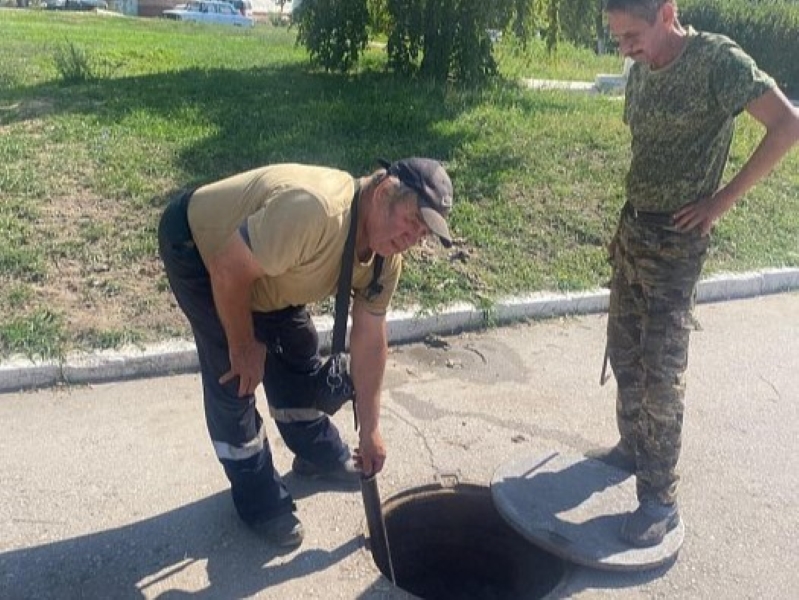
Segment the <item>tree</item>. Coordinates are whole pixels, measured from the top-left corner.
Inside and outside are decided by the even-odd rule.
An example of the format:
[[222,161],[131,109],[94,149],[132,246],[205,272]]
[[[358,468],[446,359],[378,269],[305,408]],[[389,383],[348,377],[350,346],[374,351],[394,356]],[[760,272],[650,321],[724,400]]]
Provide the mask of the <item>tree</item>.
[[312,62],[330,70],[346,71],[355,65],[367,42],[369,25],[388,36],[387,50],[390,68],[406,75],[418,74],[437,80],[455,80],[467,83],[478,82],[496,72],[489,30],[504,30],[518,12],[524,11],[537,0],[432,0],[304,0],[294,17],[298,25],[298,41],[308,49]]
[[390,66],[401,73],[413,73],[418,71],[421,75],[439,81],[454,80],[466,83],[478,82],[496,73],[496,65],[492,55],[492,45],[489,29],[505,26],[496,18],[503,7],[513,5],[515,0],[500,0],[492,3],[479,0],[388,0],[387,5],[391,30],[387,48]]
[[368,30],[387,35],[388,64],[393,70],[407,76],[417,75],[439,81],[455,81],[467,84],[479,83],[495,74],[497,69],[493,54],[493,37],[496,32],[509,31],[524,43],[542,29],[546,34],[548,50],[555,52],[560,35],[569,40],[594,45],[593,33],[596,26],[595,16],[600,7],[595,0],[304,0],[294,15],[298,28],[298,42],[308,49],[312,62],[328,70],[348,71],[356,64],[368,41]]
[[297,42],[305,46],[309,52],[312,64],[318,65],[329,71],[337,70],[344,73],[357,63],[368,42],[367,26],[369,21],[369,15],[367,7],[367,0],[303,0],[302,4],[294,10],[293,16],[298,27]]

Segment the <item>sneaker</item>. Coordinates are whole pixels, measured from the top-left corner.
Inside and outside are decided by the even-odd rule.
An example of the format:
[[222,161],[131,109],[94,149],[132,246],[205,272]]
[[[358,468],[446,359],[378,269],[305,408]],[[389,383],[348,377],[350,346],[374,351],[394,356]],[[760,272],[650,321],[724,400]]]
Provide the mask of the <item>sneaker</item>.
[[338,462],[334,467],[323,468],[296,455],[292,464],[292,470],[294,474],[300,477],[342,485],[347,487],[360,488],[361,472],[357,467],[354,461],[351,457],[342,462]]
[[644,499],[635,511],[627,515],[621,527],[620,535],[621,539],[631,545],[639,547],[648,547],[655,546],[661,543],[668,532],[677,527],[680,522],[679,512],[676,504],[664,504],[654,499]]
[[636,462],[634,454],[623,442],[619,441],[616,445],[610,448],[606,448],[591,450],[585,453],[586,458],[594,459],[621,470],[632,475],[636,473]]
[[304,528],[302,524],[293,512],[288,512],[269,519],[249,524],[249,527],[257,534],[273,545],[285,549],[297,547],[302,543],[304,536]]

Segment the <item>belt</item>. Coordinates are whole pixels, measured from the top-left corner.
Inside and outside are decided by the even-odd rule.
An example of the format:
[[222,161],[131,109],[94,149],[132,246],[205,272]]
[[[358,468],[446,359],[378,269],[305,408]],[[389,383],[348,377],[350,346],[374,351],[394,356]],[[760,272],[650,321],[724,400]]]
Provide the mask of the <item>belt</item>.
[[649,225],[653,225],[663,227],[674,227],[673,213],[663,212],[639,211],[628,202],[626,202],[622,210],[623,214],[627,215],[637,222]]

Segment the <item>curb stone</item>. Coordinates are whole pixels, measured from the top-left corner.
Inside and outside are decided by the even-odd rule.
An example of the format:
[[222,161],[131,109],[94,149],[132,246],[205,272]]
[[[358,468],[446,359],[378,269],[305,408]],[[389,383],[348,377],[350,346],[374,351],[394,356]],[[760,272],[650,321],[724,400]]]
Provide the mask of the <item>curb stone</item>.
[[[0,364],[0,393],[60,385],[90,384],[199,371],[195,343],[184,340],[173,340],[141,348],[94,352],[69,356],[64,362],[52,361],[36,362],[16,357]],[[504,299],[488,309],[480,309],[468,304],[453,305],[438,313],[426,315],[408,311],[391,311],[387,320],[389,344],[414,342],[435,334],[448,334],[493,325],[507,324],[528,319],[541,319],[569,315],[581,315],[607,312],[610,291],[602,290],[567,294],[538,293]],[[698,285],[697,298],[698,303],[717,302],[799,290],[799,268],[784,268],[737,274],[720,274],[702,280]],[[333,319],[329,316],[314,318],[319,334],[321,350],[328,351],[331,342]]]

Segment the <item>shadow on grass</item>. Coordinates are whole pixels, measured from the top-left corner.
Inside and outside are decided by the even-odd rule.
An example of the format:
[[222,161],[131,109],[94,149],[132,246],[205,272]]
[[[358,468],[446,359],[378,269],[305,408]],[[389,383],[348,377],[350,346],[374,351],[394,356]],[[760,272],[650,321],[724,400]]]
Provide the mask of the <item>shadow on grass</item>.
[[[574,122],[575,98],[556,94],[531,94],[508,82],[498,81],[482,89],[459,89],[372,70],[349,76],[311,71],[296,62],[243,69],[189,67],[174,71],[115,78],[105,77],[74,85],[46,84],[0,90],[0,122],[15,139],[29,134],[25,120],[36,120],[34,142],[17,144],[31,154],[49,152],[65,163],[45,161],[50,171],[40,173],[41,186],[32,192],[20,186],[8,196],[37,196],[32,204],[70,200],[59,188],[60,170],[70,168],[87,176],[68,183],[108,202],[108,211],[118,211],[132,250],[123,247],[112,235],[96,253],[114,257],[128,251],[124,265],[152,260],[152,241],[161,207],[180,189],[199,185],[270,163],[293,162],[327,165],[361,176],[377,168],[377,158],[395,159],[405,156],[428,156],[444,161],[455,185],[456,207],[451,219],[461,258],[440,255],[407,261],[394,306],[422,304],[426,307],[492,296],[518,288],[554,287],[543,275],[545,260],[537,258],[541,229],[534,227],[540,203],[531,174],[546,169],[562,131],[545,132],[547,144],[531,156],[523,123],[543,115],[545,122]],[[505,193],[509,179],[521,173],[526,178],[511,195]],[[39,250],[50,247],[38,240],[34,225],[28,238]],[[74,153],[76,165],[68,163]]]
[[[457,152],[481,135],[480,129],[459,124],[458,117],[484,103],[486,94],[514,87],[504,82],[488,90],[457,91],[448,86],[402,79],[389,73],[370,71],[353,76],[309,72],[303,64],[239,70],[193,68],[179,71],[113,79],[105,78],[70,86],[49,83],[41,86],[13,90],[0,94],[0,100],[5,106],[0,122],[7,124],[50,114],[91,114],[91,127],[112,127],[138,112],[169,121],[165,138],[181,147],[173,167],[189,175],[187,185],[205,182],[270,163],[297,162],[335,166],[359,175],[377,167],[375,159],[424,154],[447,162],[457,178]],[[497,149],[497,153],[483,152],[471,177],[483,187],[492,183],[492,174],[518,165],[521,160]],[[518,108],[520,102],[529,102],[529,110],[568,111],[570,106],[556,97],[494,93],[491,102],[496,106],[505,102]],[[214,131],[210,136],[190,132],[198,127]],[[159,134],[142,128],[142,138]]]

